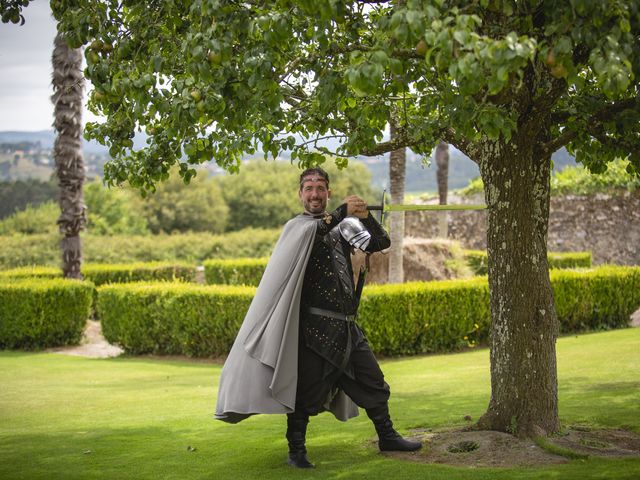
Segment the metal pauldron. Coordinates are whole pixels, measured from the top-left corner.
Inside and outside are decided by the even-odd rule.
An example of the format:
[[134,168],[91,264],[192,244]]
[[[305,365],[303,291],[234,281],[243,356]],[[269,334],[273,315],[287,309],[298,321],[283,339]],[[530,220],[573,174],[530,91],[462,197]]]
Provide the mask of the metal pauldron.
[[350,216],[345,218],[339,223],[338,228],[342,237],[352,246],[361,250],[365,251],[371,239],[371,234],[359,219],[355,217]]

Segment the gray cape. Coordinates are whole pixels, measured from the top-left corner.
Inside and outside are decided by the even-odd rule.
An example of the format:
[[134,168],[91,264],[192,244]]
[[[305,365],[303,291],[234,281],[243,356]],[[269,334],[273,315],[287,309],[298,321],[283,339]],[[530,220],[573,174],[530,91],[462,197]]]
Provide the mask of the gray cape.
[[[287,222],[271,256],[257,290],[222,370],[219,386],[215,418],[231,423],[236,423],[254,414],[281,414],[294,412],[298,371],[298,343],[300,300],[306,266],[312,249],[317,220],[308,215],[300,215]],[[342,390],[332,397],[328,398],[325,407],[339,419],[345,421],[358,415],[358,407]]]

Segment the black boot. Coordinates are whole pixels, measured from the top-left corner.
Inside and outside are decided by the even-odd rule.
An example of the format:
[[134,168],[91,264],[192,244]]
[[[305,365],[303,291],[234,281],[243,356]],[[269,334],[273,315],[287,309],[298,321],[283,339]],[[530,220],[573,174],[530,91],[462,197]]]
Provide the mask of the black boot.
[[385,406],[367,410],[367,414],[374,424],[380,442],[378,442],[380,451],[405,451],[409,452],[419,450],[422,446],[421,442],[404,439],[393,427],[393,423],[390,418],[388,408],[385,404]]
[[294,467],[301,468],[314,468],[314,466],[308,459],[306,455],[307,451],[305,446],[306,430],[309,419],[308,415],[295,412],[291,414],[287,414],[287,428],[286,437],[288,441],[289,451],[288,460],[288,464]]

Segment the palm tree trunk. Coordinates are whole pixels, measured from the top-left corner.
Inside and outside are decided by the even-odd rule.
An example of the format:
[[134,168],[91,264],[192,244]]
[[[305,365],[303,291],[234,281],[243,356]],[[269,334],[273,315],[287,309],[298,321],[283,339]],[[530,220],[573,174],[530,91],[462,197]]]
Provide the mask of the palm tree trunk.
[[437,168],[437,179],[439,198],[439,205],[447,205],[448,183],[449,153],[449,145],[442,140],[436,148],[435,156]]
[[[401,283],[404,281],[403,260],[403,244],[405,224],[404,212],[390,212],[390,235],[391,245],[389,255],[389,272],[388,279],[389,283]],[[391,200],[392,204],[402,204],[404,201],[404,191],[406,168],[406,150],[403,146],[403,148],[390,152],[390,186]],[[396,135],[397,126],[393,118],[390,123],[390,132],[392,141]]]
[[82,124],[81,120],[84,80],[82,72],[82,54],[80,49],[73,49],[68,46],[62,35],[58,34],[55,39],[52,60],[53,73],[52,82],[54,92],[52,99],[54,106],[54,128],[57,133],[53,151],[56,171],[60,189],[59,200],[61,214],[57,221],[61,232],[64,236],[61,242],[63,277],[82,279],[81,270],[82,253],[80,235],[86,224],[86,209],[83,199],[83,185],[85,178],[85,170],[82,152]]
[[[439,205],[447,205],[448,185],[449,153],[449,145],[442,140],[436,148],[435,157],[437,169],[437,180],[439,199]],[[442,238],[448,238],[448,212],[444,211],[442,212],[436,212],[439,220],[438,225],[438,236]]]

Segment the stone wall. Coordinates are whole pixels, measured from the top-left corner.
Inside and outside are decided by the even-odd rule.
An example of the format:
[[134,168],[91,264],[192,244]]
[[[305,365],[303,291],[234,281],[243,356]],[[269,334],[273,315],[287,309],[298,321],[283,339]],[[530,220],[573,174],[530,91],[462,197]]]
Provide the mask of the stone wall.
[[[569,195],[552,197],[550,209],[548,244],[549,251],[561,252],[576,251],[591,251],[594,264],[640,265],[640,192],[623,192],[615,195],[599,194],[584,196]],[[422,238],[434,238],[439,236],[439,216],[446,215],[448,227],[448,238],[459,241],[465,249],[486,249],[486,213],[482,211],[453,211],[449,212],[407,212],[405,231],[407,236]],[[483,203],[482,197],[469,200],[469,203]],[[460,203],[458,198],[454,200],[450,203]]]

